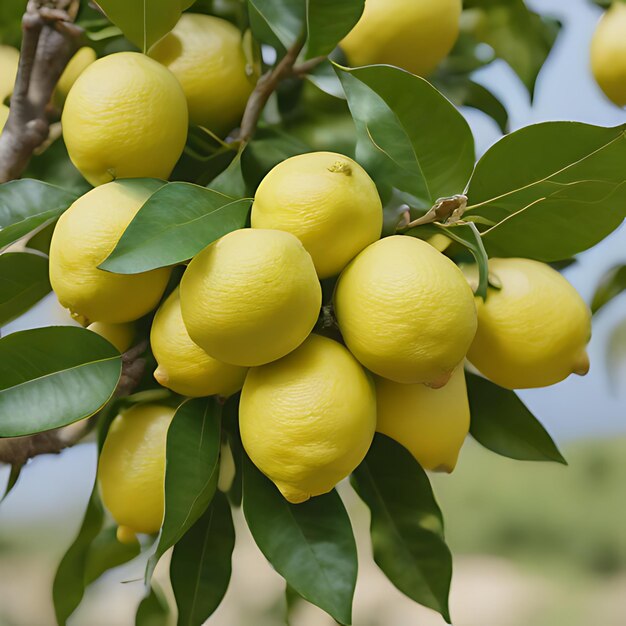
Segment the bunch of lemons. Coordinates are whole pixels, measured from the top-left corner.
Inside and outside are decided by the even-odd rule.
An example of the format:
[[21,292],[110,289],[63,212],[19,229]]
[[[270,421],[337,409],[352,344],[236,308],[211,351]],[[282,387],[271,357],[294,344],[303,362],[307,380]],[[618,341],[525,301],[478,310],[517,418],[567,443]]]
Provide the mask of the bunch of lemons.
[[[60,302],[79,320],[123,350],[133,341],[133,322],[155,310],[149,340],[158,365],[153,375],[158,383],[185,397],[228,396],[240,392],[239,421],[242,443],[252,462],[273,481],[289,503],[299,503],[329,491],[363,461],[377,430],[401,442],[426,469],[452,471],[469,428],[470,416],[464,376],[465,359],[496,384],[512,389],[550,385],[589,368],[585,349],[590,333],[590,310],[561,274],[541,262],[524,259],[491,259],[492,284],[486,301],[475,298],[472,288],[474,268],[462,269],[429,242],[402,234],[381,238],[384,210],[375,184],[361,165],[341,153],[315,152],[289,158],[270,170],[255,192],[250,226],[231,232],[206,247],[190,261],[179,284],[165,296],[172,268],[162,268],[131,275],[113,274],[99,269],[141,206],[162,183],[148,178],[168,178],[183,148],[189,119],[223,134],[240,116],[254,81],[235,28],[216,18],[185,14],[174,31],[152,49],[151,57],[126,51],[89,63],[68,91],[63,112],[63,132],[71,159],[95,188],[77,200],[59,219],[50,246],[50,281]],[[102,450],[99,472],[103,500],[119,524],[120,541],[158,531],[163,518],[166,436],[175,409],[165,405],[138,404],[116,416]],[[232,89],[207,93],[207,74],[225,71]],[[339,333],[328,333],[319,322],[322,305],[327,314],[330,306]],[[322,283],[333,295],[323,303]],[[350,56],[350,37],[344,45]]]

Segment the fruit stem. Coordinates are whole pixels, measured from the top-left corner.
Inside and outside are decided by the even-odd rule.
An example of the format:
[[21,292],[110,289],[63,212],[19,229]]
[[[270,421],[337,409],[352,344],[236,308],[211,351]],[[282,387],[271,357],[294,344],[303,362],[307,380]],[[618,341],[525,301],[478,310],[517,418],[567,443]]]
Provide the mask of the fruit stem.
[[397,229],[403,231],[418,226],[435,222],[451,223],[458,222],[462,217],[467,206],[468,200],[467,196],[460,194],[452,196],[438,199],[434,205],[422,216],[406,224],[400,224]]

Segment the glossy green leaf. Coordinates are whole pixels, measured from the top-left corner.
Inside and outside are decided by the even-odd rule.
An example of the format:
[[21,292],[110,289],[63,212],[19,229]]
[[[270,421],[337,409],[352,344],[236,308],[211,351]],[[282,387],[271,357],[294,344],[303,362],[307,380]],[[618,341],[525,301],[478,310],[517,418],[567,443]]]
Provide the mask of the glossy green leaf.
[[150,580],[153,570],[161,556],[176,543],[204,512],[215,494],[219,470],[219,458],[221,438],[221,406],[215,397],[191,399],[185,402],[178,408],[168,430],[166,454],[165,497],[165,512],[163,524],[156,551],[149,561],[146,572],[146,581]]
[[258,546],[270,563],[302,597],[326,611],[341,624],[351,624],[352,601],[357,577],[357,556],[355,542],[349,518],[338,494],[334,491],[297,505],[288,503],[273,484],[245,456],[243,475],[243,509],[250,530]]
[[603,307],[626,290],[626,265],[620,264],[610,269],[601,279],[597,286],[592,301],[591,308],[594,315]]
[[18,481],[23,465],[12,465],[10,471],[8,479],[5,488],[4,492],[0,500],[0,504],[4,501],[16,485]]
[[215,177],[208,186],[214,191],[220,193],[224,194],[233,198],[243,197],[249,194],[248,188],[242,172],[242,157],[244,150],[242,149],[237,154],[225,170]]
[[472,133],[466,121],[450,102],[425,80],[395,67],[379,65],[353,69],[335,67],[342,82],[357,130],[357,159],[374,178],[413,196],[417,208],[430,208],[438,198],[462,193],[471,174],[474,163],[474,145]]
[[305,0],[248,0],[248,10],[251,30],[257,40],[274,46],[281,45],[285,48],[289,48],[300,37],[304,35],[305,27]]
[[121,374],[121,356],[111,344],[97,334],[82,328],[55,326],[17,332],[0,339],[0,437],[11,437],[31,434],[63,426],[92,415],[106,403],[114,392]]
[[423,470],[406,449],[385,435],[377,434],[365,459],[352,476],[352,483],[359,495],[371,509],[371,535],[375,561],[388,578],[398,589],[417,602],[437,611],[450,623],[448,599],[452,571],[452,557],[443,537],[443,521],[441,512],[435,500],[428,478]]
[[98,0],[98,4],[114,24],[119,27],[126,37],[129,40],[145,53],[154,44],[167,34],[176,24],[186,3],[178,0],[150,0],[149,4],[146,0]]
[[349,33],[362,15],[366,0],[344,0],[340,2],[333,0],[306,0],[307,24],[308,37],[306,47],[306,58],[312,58],[320,56],[325,56],[331,53],[339,42]]
[[8,182],[0,185],[0,249],[19,239],[47,221],[55,219],[75,201],[77,196],[70,192],[55,186],[40,181],[29,179],[21,179]]
[[466,372],[467,387],[471,417],[471,434],[483,446],[500,455],[519,460],[550,461],[566,464],[565,460],[552,439],[540,422],[536,419],[514,392],[500,387],[481,377]]
[[48,258],[34,254],[17,252],[0,254],[0,327],[28,310],[51,290],[48,274]]
[[186,261],[218,238],[245,225],[251,203],[249,199],[236,200],[213,190],[188,183],[175,182],[164,185],[153,194],[141,208],[123,234],[115,248],[100,267],[108,271],[124,274],[133,274]]
[[135,619],[135,626],[170,626],[171,622],[170,617],[170,611],[166,596],[164,594],[157,585],[153,583],[147,595],[143,598],[138,607]]
[[140,554],[140,542],[122,543],[117,540],[117,526],[110,526],[103,529],[93,540],[90,545],[85,565],[85,584],[88,585],[95,581],[103,574],[107,571],[128,562]]
[[626,183],[623,164],[626,160],[626,126],[606,128],[574,122],[546,122],[521,129],[501,139],[478,162],[467,192],[470,205],[465,213],[465,217],[480,216],[494,222],[493,226],[481,228],[483,243],[490,256],[525,257],[550,262],[568,258],[596,244],[619,226],[626,215]]
[[196,626],[205,622],[219,606],[227,590],[231,575],[231,559],[235,541],[235,532],[230,507],[224,494],[217,492],[210,506],[174,547],[170,568],[170,577],[178,608],[178,626]]
[[56,220],[49,223],[42,228],[37,230],[28,240],[25,247],[30,251],[31,250],[39,251],[46,255],[49,255],[51,240],[56,224]]

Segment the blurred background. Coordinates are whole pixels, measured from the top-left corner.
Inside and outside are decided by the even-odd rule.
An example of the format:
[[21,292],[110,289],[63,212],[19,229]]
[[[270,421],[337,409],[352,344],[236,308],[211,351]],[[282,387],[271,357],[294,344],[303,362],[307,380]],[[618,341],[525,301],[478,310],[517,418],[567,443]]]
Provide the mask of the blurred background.
[[[450,606],[455,626],[623,626],[626,622],[626,388],[626,349],[622,361],[618,357],[616,329],[626,320],[626,293],[606,306],[594,320],[594,332],[590,347],[592,370],[586,378],[571,378],[552,388],[522,392],[521,396],[557,441],[569,462],[569,467],[515,462],[492,454],[468,440],[453,476],[433,476],[433,485],[446,519],[448,541],[456,560]],[[0,506],[0,626],[47,626],[55,623],[50,590],[56,566],[77,532],[93,482],[96,460],[95,445],[86,442],[58,456],[37,457],[23,471],[17,487]],[[626,122],[626,113],[608,102],[594,83],[588,69],[589,40],[602,11],[587,0],[525,0],[532,9],[560,19],[564,25],[554,49],[540,74],[534,103],[512,71],[501,61],[477,72],[474,79],[492,90],[508,108],[512,130],[538,121],[564,119],[609,126]],[[216,626],[277,626],[286,624],[285,586],[262,557],[237,513],[237,544],[233,559],[233,578],[224,602],[209,622]],[[354,626],[439,626],[444,623],[434,612],[421,608],[397,591],[372,563],[368,534],[369,514],[346,484],[340,490],[353,518],[360,551],[360,571],[355,600]],[[77,626],[124,626],[134,623],[134,609],[143,593],[142,576],[145,560],[141,558],[112,571],[91,587],[70,623]],[[588,302],[601,276],[616,263],[626,263],[626,231],[623,227],[600,245],[583,255],[564,273]],[[49,322],[69,323],[66,315],[49,296],[22,318],[2,329],[3,334]],[[480,112],[463,110],[474,130],[479,155],[501,135],[495,123]],[[291,609],[290,626],[325,626],[334,622],[319,610],[301,601]],[[8,468],[1,468],[0,486],[8,479]]]

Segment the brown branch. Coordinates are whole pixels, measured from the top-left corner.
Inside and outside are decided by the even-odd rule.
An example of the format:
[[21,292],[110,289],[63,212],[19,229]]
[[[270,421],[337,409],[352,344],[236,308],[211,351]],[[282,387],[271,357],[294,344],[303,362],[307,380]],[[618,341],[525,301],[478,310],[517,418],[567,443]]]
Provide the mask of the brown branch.
[[303,77],[314,69],[323,62],[329,58],[326,56],[320,56],[308,60],[301,63],[293,66],[291,74],[298,77]]
[[270,96],[276,89],[281,80],[293,73],[294,65],[304,45],[304,39],[300,38],[288,51],[276,66],[261,76],[248,100],[242,120],[238,138],[242,144],[247,143],[254,134],[262,112]]
[[15,179],[21,175],[35,150],[47,139],[49,130],[48,108],[53,91],[70,58],[77,48],[82,29],[73,24],[79,5],[79,0],[29,0],[26,11],[22,19],[22,46],[15,85],[10,105],[10,112],[4,130],[0,136],[0,183]]

